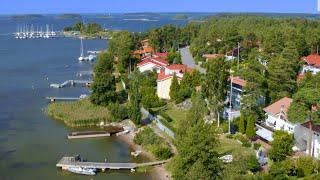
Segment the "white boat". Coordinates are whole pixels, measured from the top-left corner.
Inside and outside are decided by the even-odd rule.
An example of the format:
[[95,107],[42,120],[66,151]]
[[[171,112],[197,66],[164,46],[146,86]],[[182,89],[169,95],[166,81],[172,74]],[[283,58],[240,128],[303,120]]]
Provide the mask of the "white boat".
[[96,173],[96,169],[94,168],[84,168],[75,166],[71,166],[67,168],[68,171],[73,173],[87,175],[95,175]]
[[89,62],[90,61],[92,61],[96,60],[97,56],[95,55],[90,54],[88,57]]
[[80,37],[81,42],[80,53],[80,57],[77,59],[80,61],[84,61],[85,59],[83,51],[83,44],[82,37]]

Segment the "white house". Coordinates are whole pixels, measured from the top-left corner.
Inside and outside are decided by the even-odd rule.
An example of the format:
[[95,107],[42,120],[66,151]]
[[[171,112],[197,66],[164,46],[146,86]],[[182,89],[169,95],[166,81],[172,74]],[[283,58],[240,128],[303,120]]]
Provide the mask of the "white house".
[[182,64],[177,64],[175,65],[171,65],[167,66],[164,68],[162,68],[158,74],[157,83],[157,94],[159,98],[164,99],[170,99],[170,89],[172,81],[174,75],[176,75],[177,78],[179,82],[181,81],[185,72],[193,70]]
[[[297,127],[294,134],[294,137],[296,141],[296,145],[295,145],[299,151],[301,151],[307,154],[310,154],[311,151],[311,156],[312,156],[318,159],[320,158],[320,126],[315,124],[311,121],[308,121],[298,126]],[[309,143],[308,143],[311,139],[311,146],[309,146]],[[311,148],[311,150],[309,153],[309,149]],[[310,130],[311,127],[311,132]]]
[[313,74],[318,74],[316,73],[320,72],[320,56],[317,54],[311,54],[305,57],[302,57],[301,60],[304,61],[304,65],[303,65],[301,74],[303,74],[307,72],[311,72]]
[[261,122],[256,124],[256,125],[258,129],[256,132],[256,134],[266,141],[271,141],[273,140],[272,135],[273,131],[278,130],[283,130],[288,132],[289,133],[293,134],[298,124],[293,123],[288,120],[287,115],[287,111],[292,102],[292,98],[285,97],[281,99],[263,109],[266,113],[266,117],[265,122]]
[[[237,76],[233,76],[229,78],[229,82],[230,80],[232,85],[231,104],[231,111],[230,108],[230,104],[226,106],[224,108],[223,114],[223,118],[228,119],[230,115],[231,120],[240,116],[241,97],[241,95],[246,85],[247,81]],[[226,99],[230,103],[230,93],[231,87],[229,86]]]
[[161,69],[167,66],[169,63],[165,60],[159,57],[147,57],[141,60],[143,61],[137,64],[137,68],[138,68],[140,72],[151,71],[156,70],[158,74],[159,72],[160,74],[160,69]]

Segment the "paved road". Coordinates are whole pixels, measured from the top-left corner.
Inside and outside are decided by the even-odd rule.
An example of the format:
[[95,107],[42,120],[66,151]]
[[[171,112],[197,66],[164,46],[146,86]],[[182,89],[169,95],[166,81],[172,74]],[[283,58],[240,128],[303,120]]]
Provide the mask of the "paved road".
[[197,65],[196,64],[194,58],[193,58],[191,53],[189,49],[189,46],[186,47],[182,48],[181,47],[180,51],[182,59],[182,63],[188,66],[189,67],[198,69],[201,73],[205,73],[205,69],[200,67]]

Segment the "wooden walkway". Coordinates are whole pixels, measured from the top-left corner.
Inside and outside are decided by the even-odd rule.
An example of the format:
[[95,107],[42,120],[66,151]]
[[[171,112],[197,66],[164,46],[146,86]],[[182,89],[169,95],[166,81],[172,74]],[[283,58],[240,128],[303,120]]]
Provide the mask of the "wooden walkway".
[[89,138],[106,137],[107,137],[111,136],[109,135],[111,134],[105,131],[86,131],[84,132],[73,132],[69,134],[68,135],[68,139],[72,139]]
[[54,102],[58,100],[65,101],[76,101],[82,99],[79,97],[46,97],[46,99],[52,101],[50,102]]
[[77,167],[89,168],[93,168],[98,169],[103,171],[107,169],[119,170],[122,169],[134,169],[138,167],[160,165],[166,163],[171,160],[170,159],[168,160],[159,161],[144,163],[113,163],[93,162],[83,162],[77,161],[75,157],[63,157],[56,165],[56,166],[61,168],[63,169],[67,169],[68,167],[79,166]]
[[68,85],[73,86],[77,84],[86,85],[84,86],[89,86],[94,82],[91,80],[68,80],[66,81],[61,84],[56,83],[52,84],[50,84],[50,87],[55,88],[62,88],[67,86]]

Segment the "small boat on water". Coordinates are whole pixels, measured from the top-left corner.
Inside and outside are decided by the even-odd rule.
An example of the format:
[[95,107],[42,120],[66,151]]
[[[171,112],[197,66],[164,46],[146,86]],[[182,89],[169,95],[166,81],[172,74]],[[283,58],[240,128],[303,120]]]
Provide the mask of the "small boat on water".
[[84,61],[85,59],[84,53],[83,50],[83,42],[82,37],[80,37],[81,43],[80,51],[80,55],[78,59],[80,61]]
[[72,167],[69,167],[66,169],[70,172],[78,174],[89,175],[95,175],[96,173],[96,169],[94,168],[86,168],[74,166],[70,166]]

